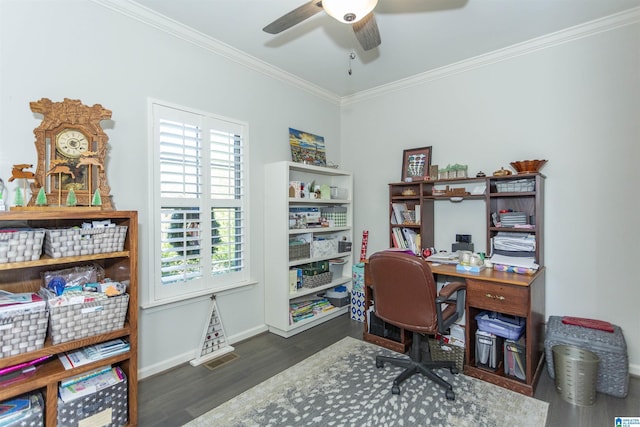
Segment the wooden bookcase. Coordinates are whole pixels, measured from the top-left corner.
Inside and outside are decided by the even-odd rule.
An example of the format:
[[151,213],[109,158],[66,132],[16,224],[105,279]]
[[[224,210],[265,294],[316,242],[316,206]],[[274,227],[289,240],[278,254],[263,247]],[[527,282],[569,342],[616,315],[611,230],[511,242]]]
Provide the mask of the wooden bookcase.
[[[434,247],[434,241],[435,203],[442,202],[450,203],[451,195],[433,195],[433,188],[446,186],[470,189],[476,186],[485,186],[485,194],[468,194],[459,196],[463,204],[465,200],[481,200],[485,202],[486,242],[487,253],[490,252],[492,238],[500,232],[511,232],[535,235],[536,245],[535,258],[540,267],[544,265],[543,239],[544,231],[544,186],[545,176],[538,173],[528,174],[496,177],[466,178],[444,180],[394,183],[389,184],[389,218],[392,217],[394,203],[405,203],[408,209],[414,211],[418,207],[420,213],[415,223],[389,224],[389,239],[390,247],[394,247],[394,241],[392,235],[394,229],[408,228],[416,231],[421,237],[421,249]],[[493,224],[492,215],[502,210],[511,210],[525,213],[531,223],[535,224],[534,229],[524,228],[514,228],[498,227]],[[532,189],[520,187],[520,181],[526,181],[532,184]]]
[[[124,327],[107,333],[54,345],[48,335],[42,349],[0,359],[0,368],[12,366],[49,355],[53,356],[39,366],[35,374],[27,379],[4,386],[0,389],[0,402],[25,393],[40,391],[44,398],[44,426],[55,427],[57,423],[58,387],[61,380],[107,365],[119,366],[126,373],[128,384],[128,405],[129,427],[138,425],[137,408],[137,358],[138,280],[137,276],[138,264],[138,215],[136,211],[117,211],[83,210],[79,208],[64,210],[23,210],[0,213],[0,228],[23,227],[52,229],[79,226],[84,222],[99,220],[110,220],[117,225],[128,226],[123,250],[118,252],[59,258],[52,258],[43,254],[39,260],[0,264],[0,288],[14,293],[29,292],[38,292],[42,283],[41,274],[46,271],[54,270],[91,263],[97,263],[105,270],[105,276],[117,281],[129,280],[129,301]],[[66,371],[58,359],[57,354],[117,338],[128,338],[131,351]]]

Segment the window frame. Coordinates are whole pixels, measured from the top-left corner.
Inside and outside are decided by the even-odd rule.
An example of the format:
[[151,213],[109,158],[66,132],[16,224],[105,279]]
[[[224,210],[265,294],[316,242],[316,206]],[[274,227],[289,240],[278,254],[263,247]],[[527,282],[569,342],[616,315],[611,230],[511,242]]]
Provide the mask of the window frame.
[[[155,99],[149,98],[148,102],[149,150],[151,154],[148,183],[150,220],[149,225],[149,280],[146,292],[142,299],[147,307],[176,302],[237,288],[250,284],[250,269],[249,166],[248,124],[242,121]],[[169,206],[163,203],[166,199],[161,196],[160,175],[160,148],[157,130],[157,118],[181,121],[186,124],[193,123],[198,116],[203,130],[202,145],[207,153],[211,146],[210,131],[222,131],[239,136],[242,142],[241,153],[242,173],[240,185],[242,189],[239,203],[226,200],[213,198],[211,194],[211,161],[203,166],[200,172],[202,180],[201,197],[195,199],[172,200],[178,202],[173,206]],[[203,270],[202,277],[196,280],[182,281],[163,285],[161,269],[162,262],[161,255],[162,229],[161,212],[164,207],[186,207],[198,206],[200,214],[200,223],[203,230],[210,224],[209,207],[216,209],[234,208],[238,204],[242,217],[242,269],[238,272],[224,273],[218,276],[212,274],[212,270]],[[214,246],[213,242],[209,245],[201,245],[202,257],[209,257],[209,262],[200,263],[204,267],[211,264],[212,253],[205,249]],[[211,233],[202,233],[202,242],[211,241]],[[205,196],[210,203],[201,201]]]

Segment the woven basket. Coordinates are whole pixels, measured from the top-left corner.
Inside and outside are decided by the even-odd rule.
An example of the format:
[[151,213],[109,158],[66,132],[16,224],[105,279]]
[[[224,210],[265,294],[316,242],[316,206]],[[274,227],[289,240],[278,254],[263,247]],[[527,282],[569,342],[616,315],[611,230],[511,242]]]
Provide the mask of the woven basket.
[[39,309],[34,309],[18,310],[4,314],[0,318],[0,358],[12,356],[41,349],[44,345],[47,329],[48,317],[49,311],[44,305]]
[[8,232],[4,232],[0,233],[0,263],[5,263],[31,261],[35,261],[40,259],[45,233],[45,229],[34,229],[30,230],[19,230]]
[[310,258],[311,247],[310,243],[299,241],[289,241],[289,261],[301,259]]
[[428,341],[432,360],[437,361],[454,361],[458,370],[462,373],[464,362],[464,348],[454,345],[442,343],[438,340],[431,338]]
[[502,182],[496,182],[496,188],[497,192],[530,192],[534,191],[535,187],[535,180],[531,179],[521,179],[519,180],[508,181]]
[[332,272],[327,272],[314,275],[303,275],[303,287],[308,288],[313,288],[327,284],[332,281]]
[[114,227],[89,228],[47,229],[44,245],[44,249],[45,253],[53,258],[87,255],[97,254],[122,251],[124,247],[124,243],[128,226],[116,226]]
[[97,335],[123,328],[127,311],[129,298],[129,294],[123,294],[118,296],[93,302],[60,306],[50,306],[49,328],[53,345],[61,343]]

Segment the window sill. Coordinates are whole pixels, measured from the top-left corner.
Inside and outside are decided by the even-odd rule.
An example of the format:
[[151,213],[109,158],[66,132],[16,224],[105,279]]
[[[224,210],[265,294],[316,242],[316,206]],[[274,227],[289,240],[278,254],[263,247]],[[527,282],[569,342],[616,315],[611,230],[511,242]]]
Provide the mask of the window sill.
[[143,310],[164,309],[168,305],[180,305],[193,302],[190,300],[208,297],[212,295],[221,294],[258,284],[257,280],[247,280],[249,281],[240,282],[218,287],[214,289],[204,290],[200,292],[165,299],[157,301],[153,301],[141,304],[140,307]]

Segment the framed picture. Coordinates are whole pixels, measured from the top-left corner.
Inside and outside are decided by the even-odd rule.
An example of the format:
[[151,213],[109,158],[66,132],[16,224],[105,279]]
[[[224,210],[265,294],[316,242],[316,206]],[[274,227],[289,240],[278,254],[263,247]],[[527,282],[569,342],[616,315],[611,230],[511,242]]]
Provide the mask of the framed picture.
[[324,137],[301,131],[289,127],[289,139],[292,158],[294,162],[309,164],[317,166],[326,166],[326,154],[324,141]]
[[419,181],[426,180],[430,172],[432,146],[427,147],[417,148],[404,150],[403,153],[402,173],[401,180],[404,182]]

